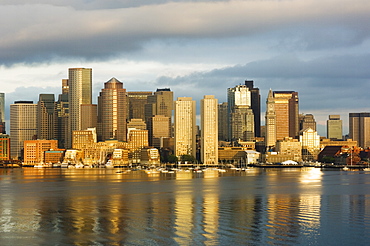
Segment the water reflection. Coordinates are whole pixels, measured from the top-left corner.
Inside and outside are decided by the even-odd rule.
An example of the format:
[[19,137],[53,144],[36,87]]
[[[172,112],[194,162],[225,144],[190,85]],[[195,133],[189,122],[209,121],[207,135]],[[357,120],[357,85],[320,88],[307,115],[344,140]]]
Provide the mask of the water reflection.
[[187,172],[151,176],[143,172],[119,173],[115,170],[43,170],[25,169],[12,171],[0,170],[0,235],[2,244],[33,245],[201,245],[282,244],[286,245],[307,244],[349,244],[354,237],[359,245],[370,242],[368,232],[370,228],[370,199],[368,187],[370,176],[363,173],[323,172],[319,169],[291,170],[260,170],[253,172],[229,172],[221,174],[211,171],[201,175]]

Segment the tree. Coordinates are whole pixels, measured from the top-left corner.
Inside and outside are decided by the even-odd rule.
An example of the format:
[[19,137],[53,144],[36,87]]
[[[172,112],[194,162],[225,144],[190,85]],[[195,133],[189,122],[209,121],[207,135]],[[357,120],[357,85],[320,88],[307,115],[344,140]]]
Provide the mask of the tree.
[[191,155],[182,155],[180,158],[181,162],[185,162],[185,161],[189,163],[193,163],[195,162],[195,158]]
[[178,158],[174,155],[169,155],[167,159],[168,162],[171,163],[177,163],[178,162]]

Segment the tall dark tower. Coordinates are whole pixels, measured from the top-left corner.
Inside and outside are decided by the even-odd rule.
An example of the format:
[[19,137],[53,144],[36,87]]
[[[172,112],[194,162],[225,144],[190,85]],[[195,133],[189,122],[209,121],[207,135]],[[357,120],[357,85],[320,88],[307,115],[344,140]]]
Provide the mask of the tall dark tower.
[[259,88],[254,88],[254,84],[253,86],[254,81],[252,80],[246,80],[245,83],[251,93],[251,106],[254,116],[254,130],[256,138],[261,136],[260,128],[261,130],[261,112],[260,99],[260,95]]

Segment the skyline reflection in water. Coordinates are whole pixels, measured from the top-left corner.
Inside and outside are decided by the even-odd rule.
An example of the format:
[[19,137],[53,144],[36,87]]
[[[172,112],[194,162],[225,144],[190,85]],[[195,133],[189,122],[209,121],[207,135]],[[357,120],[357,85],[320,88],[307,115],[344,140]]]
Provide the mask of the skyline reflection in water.
[[289,169],[254,169],[244,172],[230,171],[222,173],[212,170],[202,173],[181,172],[173,174],[148,174],[142,171],[135,171],[128,173],[117,173],[117,169],[89,169],[83,170],[22,168],[24,169],[0,169],[0,232],[1,244],[8,245],[225,245],[263,244],[304,245],[310,244],[341,245],[353,244],[362,245],[370,244],[370,189],[370,173],[364,172],[323,171],[317,168]]

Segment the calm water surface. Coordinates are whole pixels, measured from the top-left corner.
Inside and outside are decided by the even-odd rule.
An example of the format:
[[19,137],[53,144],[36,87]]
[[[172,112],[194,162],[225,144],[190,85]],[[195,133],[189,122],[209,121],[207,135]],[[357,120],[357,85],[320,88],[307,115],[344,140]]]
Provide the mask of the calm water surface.
[[358,171],[324,171],[317,168],[289,169],[254,169],[244,172],[229,171],[225,173],[210,171],[201,174],[181,172],[176,174],[147,174],[141,171],[133,171],[127,174],[117,173],[117,169],[42,169],[24,168],[22,169],[0,169],[0,245],[249,245],[370,245],[370,172]]

